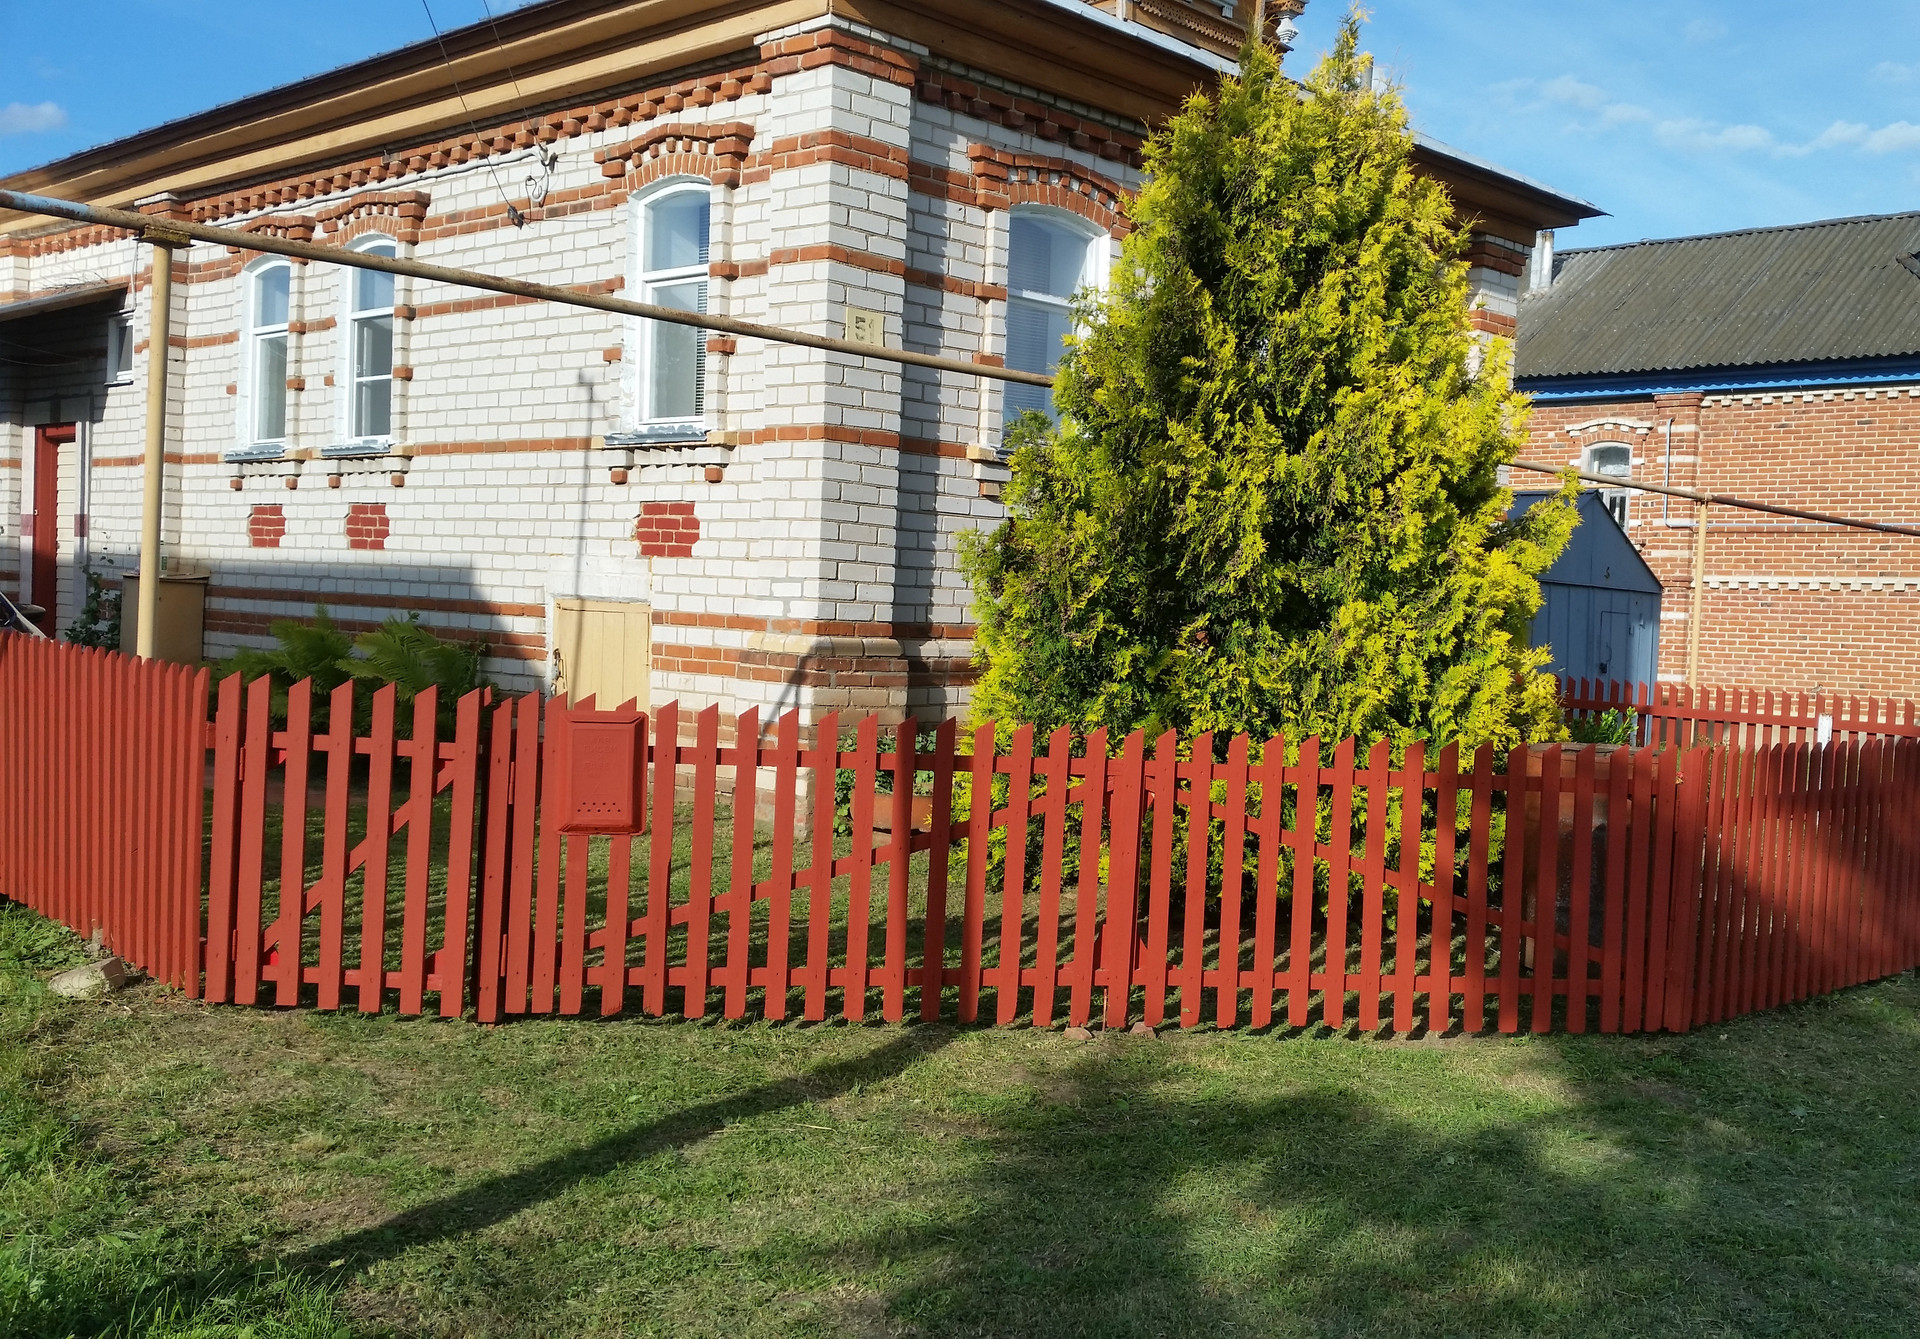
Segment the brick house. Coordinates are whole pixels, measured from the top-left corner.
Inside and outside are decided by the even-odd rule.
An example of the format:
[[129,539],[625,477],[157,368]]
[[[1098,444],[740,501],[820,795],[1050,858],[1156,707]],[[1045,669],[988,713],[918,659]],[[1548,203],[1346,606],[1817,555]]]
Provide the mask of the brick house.
[[[969,595],[951,560],[957,534],[1000,519],[1001,424],[1035,398],[1001,383],[646,323],[199,243],[176,254],[164,549],[171,572],[206,574],[205,654],[219,658],[322,600],[350,631],[406,610],[439,632],[484,640],[503,684],[786,710],[955,711],[970,677]],[[1230,64],[1254,0],[883,0],[547,1],[427,42],[170,124],[6,180],[11,188],[608,292],[839,336],[862,327],[895,347],[1043,371],[1057,358],[1073,289],[1102,279],[1116,254],[1147,131]],[[0,365],[0,576],[64,627],[82,601],[85,570],[117,575],[137,567],[149,252],[127,235],[0,213],[0,334],[12,356]],[[1476,229],[1471,259],[1482,330],[1510,335],[1533,238],[1596,212],[1575,200],[1424,139],[1418,166],[1444,179]]]
[[[1869,520],[1920,524],[1920,214],[1902,214],[1564,252],[1538,268],[1521,307],[1516,383],[1534,398],[1532,449],[1535,459]],[[1700,642],[1700,683],[1911,697],[1920,683],[1920,540],[1713,508],[1708,518]],[[1666,589],[1659,678],[1683,680],[1688,647],[1695,507],[1622,490],[1607,498]]]

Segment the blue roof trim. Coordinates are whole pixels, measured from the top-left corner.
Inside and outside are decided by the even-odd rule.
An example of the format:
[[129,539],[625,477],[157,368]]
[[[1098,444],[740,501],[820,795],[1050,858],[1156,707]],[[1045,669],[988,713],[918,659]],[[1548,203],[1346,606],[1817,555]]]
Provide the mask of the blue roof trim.
[[1716,368],[1697,371],[1568,377],[1515,378],[1515,389],[1540,403],[1627,398],[1667,393],[1768,391],[1789,388],[1849,385],[1869,386],[1920,379],[1920,357],[1882,360],[1851,359],[1817,363],[1783,364],[1759,368]]

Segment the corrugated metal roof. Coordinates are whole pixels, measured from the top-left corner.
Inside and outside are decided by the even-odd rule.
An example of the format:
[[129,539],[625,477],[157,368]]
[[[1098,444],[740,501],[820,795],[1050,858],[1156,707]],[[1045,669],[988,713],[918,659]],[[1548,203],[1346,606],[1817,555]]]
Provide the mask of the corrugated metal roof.
[[1521,303],[1515,369],[1519,379],[1745,367],[1920,355],[1920,213],[1905,213],[1565,252],[1556,258],[1554,283],[1547,293],[1528,295]]

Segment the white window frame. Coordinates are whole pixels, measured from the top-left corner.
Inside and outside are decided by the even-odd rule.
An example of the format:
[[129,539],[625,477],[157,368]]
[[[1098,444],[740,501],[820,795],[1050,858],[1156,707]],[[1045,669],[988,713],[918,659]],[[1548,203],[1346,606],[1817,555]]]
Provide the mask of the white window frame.
[[[632,213],[632,280],[637,302],[655,302],[655,288],[697,280],[702,284],[701,313],[710,310],[710,263],[716,214],[713,183],[706,178],[685,177],[663,180],[634,198]],[[650,402],[654,348],[660,323],[638,318],[630,326],[628,346],[633,365],[632,396],[635,436],[660,440],[704,441],[711,416],[705,340],[700,338],[696,347],[696,414],[691,418],[656,415]],[[652,208],[667,198],[684,194],[702,194],[708,201],[708,254],[696,265],[652,272],[645,268],[648,220]]]
[[[1007,226],[1007,276],[1008,297],[1003,343],[1011,367],[1011,336],[1014,308],[1021,303],[1072,313],[1075,297],[1062,298],[1058,295],[1013,288],[1013,223],[1019,217],[1040,218],[1080,235],[1086,243],[1080,281],[1074,295],[1089,292],[1095,296],[1105,291],[1108,282],[1111,262],[1111,236],[1105,229],[1073,212],[1044,205],[1018,205],[1009,211]],[[1002,382],[1002,403],[1001,426],[1003,431],[1013,418],[1007,393],[1012,384]],[[1083,329],[1076,320],[1073,329],[1076,334]]]
[[[1582,471],[1591,474],[1605,473],[1599,466],[1597,455],[1604,450],[1624,452],[1626,473],[1617,477],[1629,480],[1632,476],[1633,458],[1631,444],[1615,441],[1590,443],[1582,450]],[[1624,530],[1629,525],[1631,490],[1626,488],[1611,488],[1595,485],[1603,503],[1614,516]]]
[[121,311],[108,316],[106,383],[111,386],[129,385],[133,380],[133,317],[131,312]]
[[[242,352],[238,395],[235,456],[250,458],[274,458],[284,455],[292,435],[291,408],[283,378],[280,390],[283,407],[283,429],[279,438],[261,438],[256,434],[259,411],[259,351],[264,342],[275,337],[283,341],[287,354],[284,375],[291,375],[292,356],[290,325],[295,307],[294,269],[285,258],[265,257],[242,270]],[[261,276],[276,268],[285,270],[288,278],[288,323],[259,325],[258,284]]]
[[[394,305],[360,311],[355,308],[355,288],[360,269],[342,266],[341,270],[339,372],[336,379],[340,392],[340,407],[337,419],[341,445],[330,449],[328,454],[383,454],[396,439],[399,416],[398,388],[401,383],[392,375],[362,377],[357,360],[356,324],[364,320],[386,316],[390,320],[393,339],[390,366],[399,366],[399,323],[393,319],[399,298],[398,275],[395,279]],[[356,418],[359,385],[363,382],[384,381],[388,389],[388,431],[383,434],[359,433]],[[349,250],[365,253],[383,249],[389,256],[399,256],[399,241],[383,234],[368,234],[352,242]]]

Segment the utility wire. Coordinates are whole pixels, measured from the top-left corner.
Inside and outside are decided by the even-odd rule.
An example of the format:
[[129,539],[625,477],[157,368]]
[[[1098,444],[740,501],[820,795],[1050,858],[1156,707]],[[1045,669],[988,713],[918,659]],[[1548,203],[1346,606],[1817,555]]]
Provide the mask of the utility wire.
[[[481,133],[454,70],[444,38],[432,13],[428,0],[421,0],[422,7],[427,17],[449,75],[451,85],[467,117],[469,128],[477,139],[481,138]],[[489,154],[485,165],[508,212],[508,217],[515,227],[525,226],[525,217],[514,205],[503,186]]]

